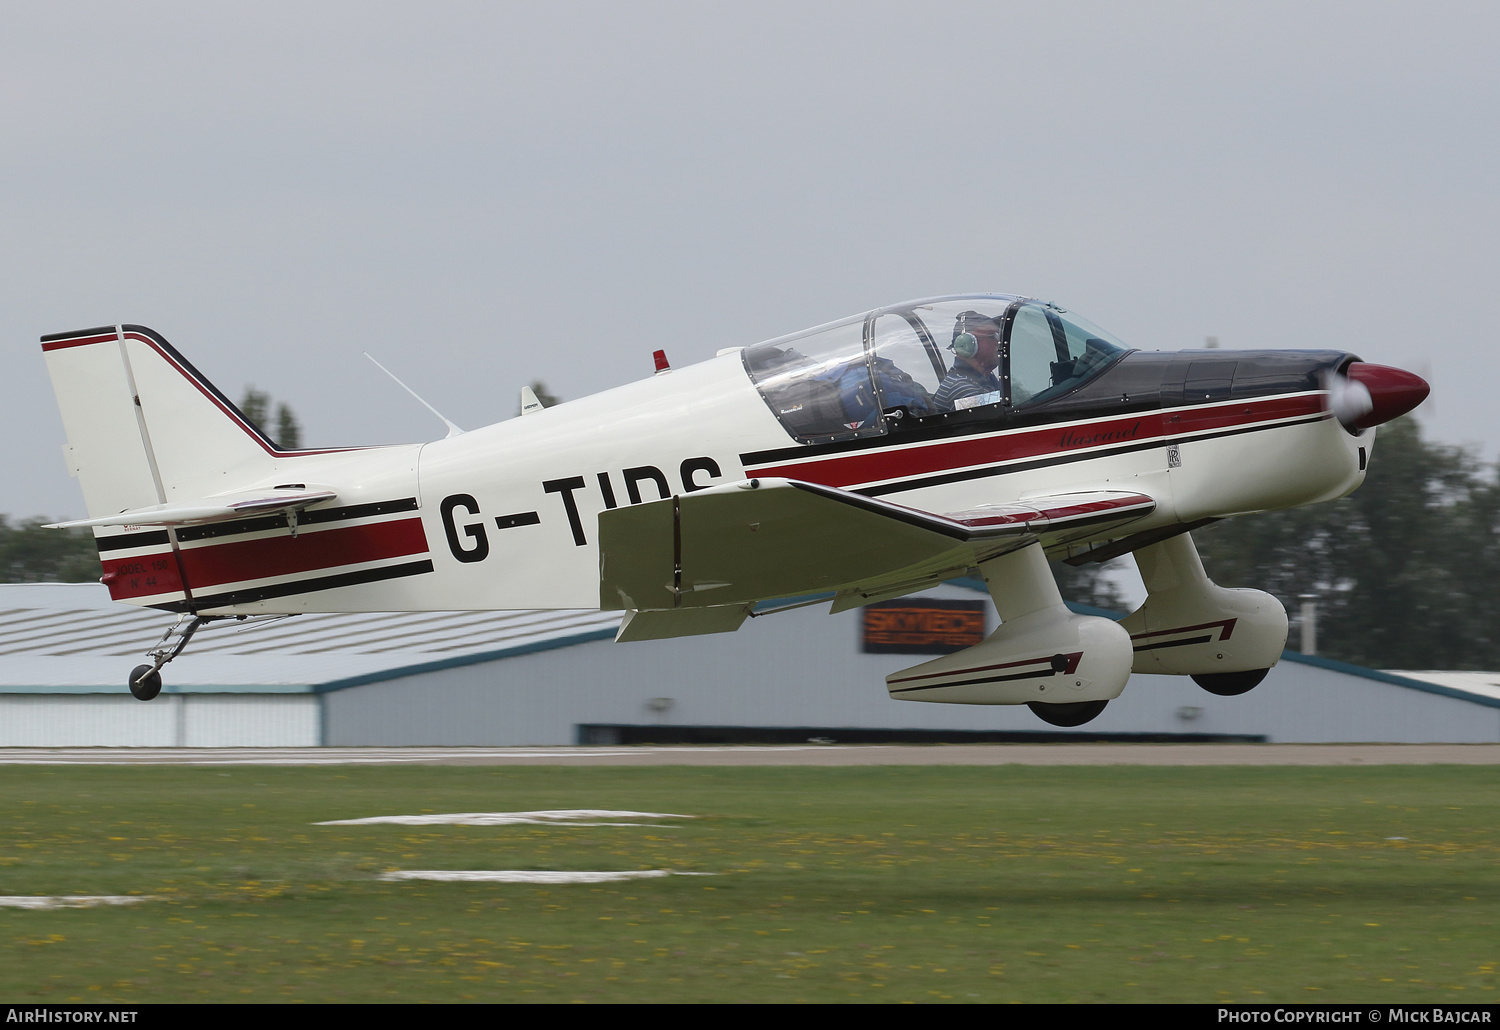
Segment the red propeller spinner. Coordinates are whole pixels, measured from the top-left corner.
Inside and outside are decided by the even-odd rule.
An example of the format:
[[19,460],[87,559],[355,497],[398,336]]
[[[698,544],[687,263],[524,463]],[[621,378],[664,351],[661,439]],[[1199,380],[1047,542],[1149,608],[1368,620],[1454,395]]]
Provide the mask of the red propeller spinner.
[[1430,385],[1418,375],[1396,368],[1364,362],[1353,362],[1332,378],[1329,384],[1330,408],[1347,429],[1362,430],[1388,422],[1412,410],[1424,401],[1430,393]]

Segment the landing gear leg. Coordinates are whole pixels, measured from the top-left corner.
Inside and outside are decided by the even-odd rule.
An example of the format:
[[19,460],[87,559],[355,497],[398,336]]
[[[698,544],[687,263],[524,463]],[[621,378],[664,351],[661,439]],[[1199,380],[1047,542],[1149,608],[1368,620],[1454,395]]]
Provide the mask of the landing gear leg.
[[154,661],[151,665],[139,665],[133,669],[127,682],[131,693],[138,700],[149,701],[157,697],[162,688],[161,668],[178,656],[201,626],[219,617],[190,616],[184,614],[167,630],[155,648],[147,652],[147,657]]

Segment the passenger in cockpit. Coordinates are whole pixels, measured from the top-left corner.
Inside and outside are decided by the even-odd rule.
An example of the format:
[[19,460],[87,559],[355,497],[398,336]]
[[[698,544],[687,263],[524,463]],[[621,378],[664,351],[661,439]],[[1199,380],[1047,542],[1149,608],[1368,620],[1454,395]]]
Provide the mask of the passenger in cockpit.
[[958,410],[1001,401],[1001,384],[994,374],[999,362],[1000,327],[994,318],[971,310],[960,313],[955,323],[950,348],[954,353],[953,365],[942,380],[934,397],[934,408],[938,411]]

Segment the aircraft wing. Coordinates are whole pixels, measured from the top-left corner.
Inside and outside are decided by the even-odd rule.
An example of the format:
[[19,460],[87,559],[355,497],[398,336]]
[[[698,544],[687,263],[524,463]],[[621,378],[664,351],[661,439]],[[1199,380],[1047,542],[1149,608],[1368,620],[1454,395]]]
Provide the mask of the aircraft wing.
[[1134,492],[1097,491],[1033,497],[1020,502],[949,513],[926,512],[831,487],[792,480],[764,478],[729,484],[659,501],[600,512],[601,608],[652,610],[737,604],[756,600],[840,591],[863,584],[930,581],[935,576],[955,574],[1026,539],[1046,533],[1132,521],[1155,510],[1154,499]]
[[332,489],[278,489],[151,506],[129,510],[110,516],[51,524],[44,528],[61,529],[80,527],[135,526],[157,526],[170,527],[218,522],[258,515],[276,514],[293,511],[336,498],[337,494]]

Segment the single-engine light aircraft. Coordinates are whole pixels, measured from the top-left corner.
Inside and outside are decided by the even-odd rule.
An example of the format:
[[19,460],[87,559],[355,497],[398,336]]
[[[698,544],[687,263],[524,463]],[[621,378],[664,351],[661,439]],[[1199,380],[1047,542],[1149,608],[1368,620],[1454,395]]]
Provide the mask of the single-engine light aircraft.
[[[897,304],[671,370],[657,351],[658,375],[545,410],[526,390],[520,417],[425,444],[287,451],[278,448],[164,338],[143,326],[125,324],[46,336],[41,341],[67,432],[66,462],[82,484],[89,518],[59,525],[92,527],[112,599],[180,614],[127,684],[145,701],[161,691],[161,670],[207,620],[311,612],[594,608],[624,611],[618,641],[734,631],[750,616],[820,599],[836,612],[923,589],[978,568],[1002,622],[983,642],[886,677],[893,699],[1027,706],[1052,725],[1081,726],[1121,693],[1132,671],[1186,675],[1220,696],[1249,691],[1280,658],[1289,627],[1284,607],[1265,591],[1221,588],[1206,576],[1189,531],[1224,517],[1336,499],[1356,489],[1366,473],[1377,426],[1414,408],[1429,392],[1420,377],[1336,350],[1140,352],[1057,304],[1006,295],[962,295]],[[1133,552],[1149,595],[1123,622],[1072,613],[1063,603],[1046,558],[1095,563]]]

